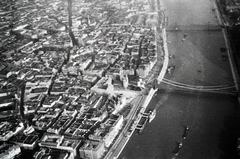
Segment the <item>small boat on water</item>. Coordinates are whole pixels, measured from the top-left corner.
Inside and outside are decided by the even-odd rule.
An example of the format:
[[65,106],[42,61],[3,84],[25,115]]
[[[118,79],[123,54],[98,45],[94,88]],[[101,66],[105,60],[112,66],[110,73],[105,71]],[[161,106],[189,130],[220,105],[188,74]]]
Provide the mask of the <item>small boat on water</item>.
[[152,110],[154,111],[149,111],[149,119],[148,117],[149,121],[148,119],[149,123],[155,118],[156,114],[156,109]]

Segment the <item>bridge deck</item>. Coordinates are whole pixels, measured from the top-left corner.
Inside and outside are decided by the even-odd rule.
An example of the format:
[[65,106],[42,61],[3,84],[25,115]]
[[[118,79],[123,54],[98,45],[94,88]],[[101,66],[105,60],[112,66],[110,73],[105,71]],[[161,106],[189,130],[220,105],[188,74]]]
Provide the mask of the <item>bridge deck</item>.
[[166,27],[166,31],[170,31],[183,30],[194,30],[192,31],[197,30],[195,31],[202,30],[209,30],[214,31],[214,30],[218,31],[222,29],[222,26],[218,25],[191,25],[187,26],[179,25],[171,25]]

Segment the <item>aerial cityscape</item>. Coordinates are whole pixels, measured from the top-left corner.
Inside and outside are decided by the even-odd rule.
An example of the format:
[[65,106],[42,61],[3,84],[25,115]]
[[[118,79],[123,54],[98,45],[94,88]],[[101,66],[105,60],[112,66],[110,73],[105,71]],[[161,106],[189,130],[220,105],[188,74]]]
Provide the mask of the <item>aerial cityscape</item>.
[[0,0],[0,109],[0,159],[149,159],[235,159],[240,158],[240,117],[239,104],[240,100],[239,89],[240,49],[240,0],[235,0]]

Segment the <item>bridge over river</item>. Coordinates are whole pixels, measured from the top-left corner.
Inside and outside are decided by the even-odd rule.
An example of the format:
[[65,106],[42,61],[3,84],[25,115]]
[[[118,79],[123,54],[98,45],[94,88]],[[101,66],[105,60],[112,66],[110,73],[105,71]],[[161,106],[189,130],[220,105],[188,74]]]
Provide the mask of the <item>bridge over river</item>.
[[166,26],[166,31],[186,31],[190,30],[195,31],[203,30],[216,31],[221,31],[223,27],[224,26],[216,25],[207,24],[197,25],[180,25],[176,24],[174,25]]

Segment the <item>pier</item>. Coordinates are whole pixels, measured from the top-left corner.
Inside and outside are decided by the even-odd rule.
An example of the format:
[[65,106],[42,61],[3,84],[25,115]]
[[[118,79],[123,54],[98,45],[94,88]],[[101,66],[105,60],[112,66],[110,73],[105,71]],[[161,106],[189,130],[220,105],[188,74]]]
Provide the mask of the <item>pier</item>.
[[142,116],[142,117],[139,123],[136,127],[135,130],[138,130],[138,132],[140,135],[143,131],[145,127],[147,122],[148,122],[148,116],[144,117],[146,116]]
[[148,113],[141,113],[141,115],[142,115],[140,120],[136,127],[135,126],[135,130],[139,130],[139,132],[137,133],[141,134],[145,127],[147,122],[150,122],[155,118],[156,112],[155,108],[153,111],[149,111]]

